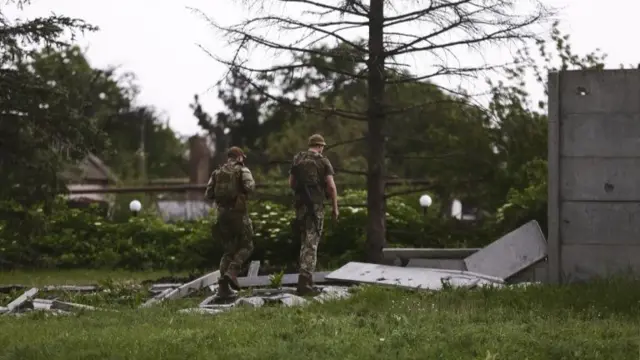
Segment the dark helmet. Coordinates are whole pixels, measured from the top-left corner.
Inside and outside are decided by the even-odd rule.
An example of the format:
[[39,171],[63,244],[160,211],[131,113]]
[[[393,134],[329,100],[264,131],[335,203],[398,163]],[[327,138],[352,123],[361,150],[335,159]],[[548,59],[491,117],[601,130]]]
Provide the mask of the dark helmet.
[[315,134],[311,136],[310,136],[308,140],[308,146],[326,146],[326,143],[323,137],[319,134]]
[[235,146],[228,149],[227,154],[228,158],[236,158],[236,159],[242,156],[242,157],[246,158],[246,156],[242,149],[238,147]]

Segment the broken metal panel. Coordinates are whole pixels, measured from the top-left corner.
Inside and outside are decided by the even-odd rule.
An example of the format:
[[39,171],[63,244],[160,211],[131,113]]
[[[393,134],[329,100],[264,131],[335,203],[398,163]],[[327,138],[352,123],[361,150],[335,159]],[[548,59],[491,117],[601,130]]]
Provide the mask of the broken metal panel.
[[468,257],[464,260],[467,270],[470,271],[487,275],[506,280],[533,265],[543,260],[547,255],[547,243],[543,233],[540,228],[537,221],[532,220]]
[[456,287],[472,287],[484,285],[499,285],[504,283],[501,279],[491,277],[466,271],[400,267],[354,262],[350,262],[339,269],[327,275],[325,279],[361,283],[396,286],[401,288],[416,289],[440,290],[447,284]]

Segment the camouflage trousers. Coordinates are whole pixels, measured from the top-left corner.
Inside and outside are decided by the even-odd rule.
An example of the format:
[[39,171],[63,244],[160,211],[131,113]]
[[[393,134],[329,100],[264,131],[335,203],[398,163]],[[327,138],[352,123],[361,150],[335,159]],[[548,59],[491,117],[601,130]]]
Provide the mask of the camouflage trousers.
[[296,207],[296,226],[301,242],[300,256],[299,259],[300,273],[311,276],[315,270],[317,262],[317,256],[318,246],[322,236],[324,220],[324,209],[323,205],[314,205],[313,211],[308,211],[306,205],[298,204]]
[[254,248],[252,239],[253,235],[253,228],[252,223],[247,213],[243,211],[239,212],[238,211],[219,209],[218,214],[217,222],[213,230],[214,238],[219,239],[224,249],[224,253],[221,259],[219,269],[222,276],[231,270],[237,276],[241,269],[243,263],[249,258],[252,253]]

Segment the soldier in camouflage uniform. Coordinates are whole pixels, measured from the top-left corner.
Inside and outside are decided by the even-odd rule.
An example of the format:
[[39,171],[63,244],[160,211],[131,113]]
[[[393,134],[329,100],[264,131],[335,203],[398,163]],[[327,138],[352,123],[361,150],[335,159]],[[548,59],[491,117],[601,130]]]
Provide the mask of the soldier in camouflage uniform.
[[219,268],[221,276],[219,283],[218,298],[228,298],[234,295],[231,289],[240,290],[237,281],[237,277],[242,265],[249,257],[253,251],[253,226],[248,214],[247,204],[248,196],[255,188],[255,182],[249,169],[244,164],[245,154],[239,147],[232,147],[227,151],[228,161],[212,173],[205,192],[205,199],[216,201],[217,209],[217,222],[213,229],[213,236],[219,239],[223,245],[225,252],[222,257]]
[[308,143],[309,147],[307,151],[302,151],[294,156],[289,174],[289,185],[294,191],[295,198],[294,202],[295,212],[294,230],[301,239],[301,246],[299,262],[300,270],[297,288],[299,295],[315,294],[312,277],[316,266],[318,245],[322,236],[324,215],[324,198],[331,198],[334,221],[338,216],[337,192],[334,180],[334,170],[329,160],[321,154],[326,144],[322,135],[315,134],[310,137]]

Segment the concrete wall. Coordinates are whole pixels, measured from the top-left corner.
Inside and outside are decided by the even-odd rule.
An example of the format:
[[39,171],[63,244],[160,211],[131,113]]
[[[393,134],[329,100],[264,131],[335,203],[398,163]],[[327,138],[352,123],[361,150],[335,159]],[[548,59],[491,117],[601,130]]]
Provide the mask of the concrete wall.
[[549,186],[548,251],[549,281],[554,283],[584,280],[631,272],[640,275],[640,70],[608,70],[604,71],[571,71],[549,74]]

